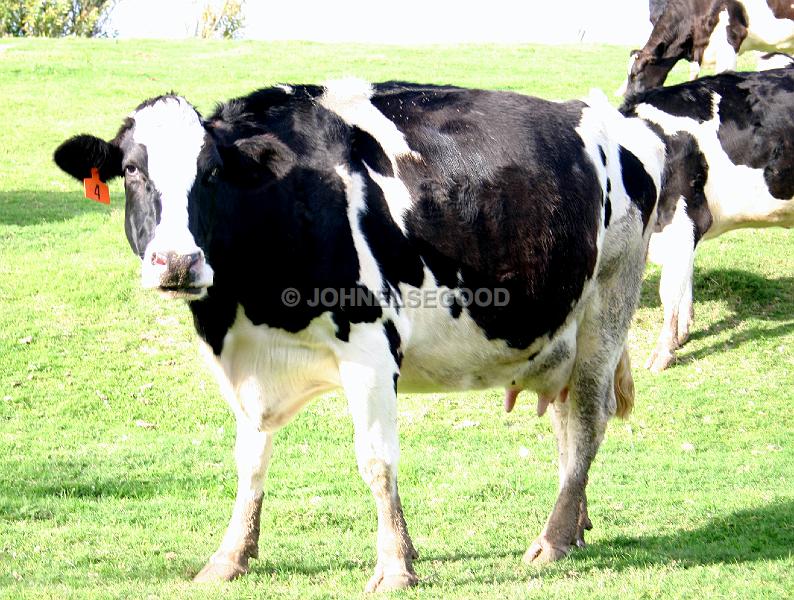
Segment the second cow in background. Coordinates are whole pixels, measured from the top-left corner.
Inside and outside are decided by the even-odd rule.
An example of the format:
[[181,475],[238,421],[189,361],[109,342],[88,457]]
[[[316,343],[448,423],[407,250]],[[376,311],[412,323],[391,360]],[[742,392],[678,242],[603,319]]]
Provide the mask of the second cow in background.
[[734,229],[794,225],[794,69],[780,69],[755,73],[727,73],[676,86],[654,89],[631,98],[621,109],[625,115],[640,117],[657,129],[667,145],[667,162],[659,202],[657,232],[651,239],[649,258],[662,266],[660,295],[664,310],[664,324],[656,346],[645,366],[659,372],[672,362],[675,350],[688,338],[693,316],[692,285],[694,253],[698,243]]

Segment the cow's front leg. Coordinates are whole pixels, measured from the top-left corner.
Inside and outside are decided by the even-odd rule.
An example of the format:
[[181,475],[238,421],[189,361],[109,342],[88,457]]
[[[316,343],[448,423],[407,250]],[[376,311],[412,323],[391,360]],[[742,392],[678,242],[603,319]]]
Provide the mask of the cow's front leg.
[[238,488],[233,512],[226,532],[218,549],[199,573],[193,579],[197,582],[228,581],[248,572],[249,559],[258,557],[258,542],[263,494],[263,484],[267,468],[272,452],[272,433],[262,432],[245,415],[238,415],[235,454],[238,476]]
[[592,527],[587,514],[586,488],[589,468],[603,437],[608,416],[606,410],[608,404],[604,399],[609,392],[610,380],[598,381],[589,377],[580,376],[572,381],[567,406],[556,407],[552,414],[552,420],[557,437],[560,460],[560,486],[557,501],[540,535],[530,546],[523,558],[526,563],[541,564],[557,560],[565,556],[573,546],[584,545],[584,530]]
[[397,486],[397,468],[399,456],[396,415],[395,367],[385,360],[380,366],[356,361],[340,362],[340,372],[354,425],[354,441],[359,473],[371,490],[376,504],[378,528],[377,537],[377,563],[374,574],[364,589],[368,592],[386,591],[414,586],[418,580],[412,566],[415,551],[407,530]]

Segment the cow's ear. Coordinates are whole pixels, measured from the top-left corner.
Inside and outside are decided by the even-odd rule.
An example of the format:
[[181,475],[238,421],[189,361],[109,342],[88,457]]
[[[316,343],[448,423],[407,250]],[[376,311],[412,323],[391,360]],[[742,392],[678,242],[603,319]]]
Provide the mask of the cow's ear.
[[91,135],[78,135],[65,141],[55,150],[53,158],[56,164],[64,171],[73,177],[79,180],[91,177],[91,169],[96,168],[99,172],[100,180],[107,181],[122,174],[122,162],[123,154],[120,148],[116,145]]
[[294,152],[285,144],[271,134],[263,134],[240,140],[236,144],[238,150],[260,166],[268,170],[278,179],[284,177],[293,166],[296,158]]
[[227,171],[232,171],[245,180],[272,177],[279,179],[283,178],[292,168],[296,159],[294,152],[285,144],[271,134],[262,134],[235,141],[232,147],[218,147]]

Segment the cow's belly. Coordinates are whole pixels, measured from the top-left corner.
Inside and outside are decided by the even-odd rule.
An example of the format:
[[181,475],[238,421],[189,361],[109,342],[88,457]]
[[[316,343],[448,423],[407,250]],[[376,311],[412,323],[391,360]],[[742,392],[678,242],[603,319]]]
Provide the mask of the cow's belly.
[[[399,308],[385,307],[384,319],[394,321],[400,333],[403,354],[398,385],[399,392],[436,392],[503,387],[532,390],[547,396],[555,396],[569,380],[576,352],[576,336],[581,314],[594,285],[592,280],[586,283],[582,297],[575,304],[565,322],[553,332],[537,339],[527,348],[512,348],[502,339],[489,339],[464,309],[456,318],[444,305],[429,306],[424,304]],[[336,327],[329,313],[316,318],[303,332],[291,333],[265,325],[254,325],[239,306],[236,319],[227,333],[219,357],[204,343],[205,356],[219,383],[224,396],[237,416],[252,419],[264,430],[276,431],[287,422],[312,398],[324,392],[341,387],[339,363],[346,356],[347,344],[336,336]],[[382,322],[358,323],[353,327],[383,329]]]
[[764,179],[763,170],[740,165],[734,165],[725,159],[719,162],[721,168],[711,168],[705,189],[709,208],[714,222],[704,237],[708,239],[737,228],[782,227],[794,227],[794,199],[785,200],[777,199],[770,194]]
[[547,394],[556,394],[569,378],[576,351],[576,332],[579,310],[574,310],[566,323],[551,336],[545,335],[525,349],[510,348],[503,340],[489,340],[464,310],[456,319],[444,308],[407,310],[411,333],[405,345],[398,387],[399,392],[436,392],[503,387],[528,389]]

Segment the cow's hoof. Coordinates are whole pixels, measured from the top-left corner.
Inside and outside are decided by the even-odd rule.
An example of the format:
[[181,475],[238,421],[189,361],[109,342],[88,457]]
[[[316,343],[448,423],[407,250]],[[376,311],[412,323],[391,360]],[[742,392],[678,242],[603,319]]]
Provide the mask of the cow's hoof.
[[556,561],[565,557],[568,552],[568,548],[561,548],[555,545],[549,540],[541,536],[534,541],[524,555],[522,559],[524,563],[538,566],[550,563]]
[[668,350],[663,350],[655,349],[648,358],[645,364],[645,368],[651,371],[652,373],[657,374],[664,370],[674,361],[674,354]]
[[374,575],[370,579],[365,588],[365,593],[386,592],[417,586],[418,578],[413,572],[406,571],[401,573],[385,575],[380,567],[376,567]]
[[245,566],[237,563],[212,560],[211,559],[192,580],[196,583],[206,583],[230,581],[247,573],[249,569]]

